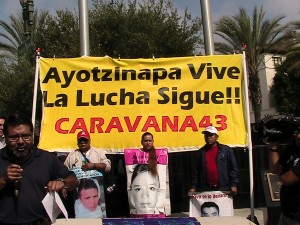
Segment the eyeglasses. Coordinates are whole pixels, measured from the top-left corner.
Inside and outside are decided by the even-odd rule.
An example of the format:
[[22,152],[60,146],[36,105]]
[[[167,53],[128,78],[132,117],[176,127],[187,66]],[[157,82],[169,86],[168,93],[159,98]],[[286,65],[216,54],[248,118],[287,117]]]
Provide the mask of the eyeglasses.
[[84,138],[80,138],[79,140],[78,138],[78,143],[88,143],[90,141],[88,139]]
[[10,142],[15,142],[19,140],[19,138],[22,138],[23,141],[28,141],[32,138],[32,134],[21,134],[17,135],[8,135],[7,137]]

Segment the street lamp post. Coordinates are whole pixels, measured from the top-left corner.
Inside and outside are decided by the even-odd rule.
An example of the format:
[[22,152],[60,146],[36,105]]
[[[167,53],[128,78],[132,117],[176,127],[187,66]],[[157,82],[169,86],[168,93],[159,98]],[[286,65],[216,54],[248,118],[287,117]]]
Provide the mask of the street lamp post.
[[20,0],[20,3],[22,7],[22,11],[24,24],[24,32],[26,36],[30,33],[29,32],[27,24],[27,18],[28,14],[27,5],[27,0]]
[[28,26],[32,26],[34,21],[34,1],[32,0],[28,0],[27,3],[28,18],[27,22]]
[[32,0],[20,0],[20,3],[22,7],[22,11],[24,24],[24,34],[27,35],[25,36],[30,35],[30,28],[33,24],[34,18],[33,12],[34,14],[34,1]]
[[90,52],[89,45],[89,33],[88,14],[88,1],[86,0],[78,0],[79,8],[79,12],[80,30],[80,48],[81,56],[89,56]]

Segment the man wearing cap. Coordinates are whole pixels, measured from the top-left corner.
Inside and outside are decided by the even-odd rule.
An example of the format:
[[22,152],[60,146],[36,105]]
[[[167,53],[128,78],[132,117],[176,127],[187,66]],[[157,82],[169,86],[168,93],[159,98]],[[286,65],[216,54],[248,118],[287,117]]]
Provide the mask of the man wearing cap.
[[108,159],[103,151],[97,149],[90,146],[90,134],[86,131],[80,131],[77,135],[77,141],[78,149],[75,150],[69,153],[64,163],[69,169],[72,169],[78,167],[83,168],[81,169],[85,171],[90,170],[97,170],[103,172],[109,172],[111,168],[111,163],[109,159]]
[[294,134],[292,143],[283,149],[278,149],[277,143],[270,143],[270,153],[269,155],[271,171],[279,175],[279,178],[281,183],[280,196],[281,210],[281,214],[280,219],[278,225],[300,225],[300,124]]
[[231,148],[218,142],[218,132],[216,128],[212,126],[207,126],[203,132],[206,144],[196,152],[192,162],[192,166],[193,170],[192,175],[192,185],[189,191],[190,193],[198,191],[200,192],[205,191],[227,191],[233,194],[237,192],[238,176],[238,170],[236,160],[233,152]]

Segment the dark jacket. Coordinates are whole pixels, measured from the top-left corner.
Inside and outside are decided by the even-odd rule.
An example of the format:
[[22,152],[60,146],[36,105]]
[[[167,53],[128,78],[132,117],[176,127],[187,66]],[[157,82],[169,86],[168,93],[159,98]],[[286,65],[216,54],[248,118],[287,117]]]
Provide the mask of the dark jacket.
[[[219,191],[230,191],[230,187],[237,186],[238,182],[238,170],[236,160],[232,149],[228,146],[218,143],[217,165],[219,178]],[[205,146],[196,151],[192,161],[192,184],[191,188],[193,188],[199,191],[206,191],[205,184],[206,179],[205,162],[205,155],[208,148],[206,144]]]
[[[281,210],[284,215],[294,220],[300,221],[300,182],[298,182],[291,185],[286,185],[282,184],[281,187],[280,192],[280,196]],[[281,152],[279,160],[279,163],[282,167],[282,175],[290,170],[292,170],[295,175],[299,178],[300,178],[300,148],[295,145],[288,145],[285,150]]]
[[[20,181],[20,194],[17,200],[17,202],[14,194],[15,187],[14,186],[15,182],[9,182],[4,188],[0,190],[0,224],[32,224],[37,221],[47,217],[45,212],[46,212],[42,203],[43,198],[47,195],[47,191],[45,188],[49,181],[58,179],[59,178],[65,178],[73,173],[66,168],[63,164],[55,155],[44,150],[33,148],[31,155],[23,165],[22,179]],[[9,156],[7,147],[0,150],[0,177],[4,176],[8,166],[11,162],[12,158]]]

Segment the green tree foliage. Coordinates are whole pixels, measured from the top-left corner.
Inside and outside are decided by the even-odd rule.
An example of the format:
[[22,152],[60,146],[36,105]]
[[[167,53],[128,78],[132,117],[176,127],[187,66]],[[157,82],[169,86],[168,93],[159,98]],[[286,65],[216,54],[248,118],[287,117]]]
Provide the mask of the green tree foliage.
[[[1,62],[0,73],[0,110],[3,115],[18,111],[30,115],[32,109],[33,89],[35,70],[35,45],[37,34],[41,28],[45,25],[45,22],[49,16],[47,12],[42,11],[40,14],[34,13],[34,20],[31,29],[31,35],[27,37],[24,33],[23,18],[21,13],[16,14],[18,16],[10,15],[10,24],[4,21],[0,21],[0,36],[4,37],[0,40],[0,58]],[[41,101],[39,101],[39,106],[41,106]],[[41,95],[37,98],[41,99]]]
[[4,57],[12,59],[16,59],[18,51],[18,47],[22,45],[23,41],[26,38],[24,32],[22,15],[19,11],[17,16],[12,15],[8,18],[10,18],[10,24],[0,20],[0,27],[1,27],[3,31],[0,31],[0,37],[2,37],[0,43],[1,57]]
[[300,26],[300,21],[299,21],[292,23],[292,24],[295,35],[292,43],[292,47],[288,53],[287,52],[286,58],[282,65],[278,66],[276,69],[276,74],[274,78],[273,86],[271,88],[271,92],[274,96],[276,103],[277,107],[277,111],[284,113],[293,114],[296,116],[300,116],[300,97],[299,99],[300,93],[300,45],[299,47],[300,39],[300,32],[299,34]]
[[18,63],[8,63],[3,59],[1,59],[0,80],[0,89],[1,87],[0,96],[0,105],[1,113],[4,115],[10,114],[17,111],[31,115],[30,114],[32,107],[33,85],[33,80],[34,69],[31,63],[27,58],[23,57],[19,57]]
[[10,23],[5,22],[0,20],[0,37],[2,37],[0,44],[0,57],[11,60],[17,61],[19,55],[25,56],[31,59],[32,62],[34,62],[34,54],[35,48],[34,44],[36,40],[37,33],[38,33],[41,27],[43,27],[48,17],[48,13],[43,11],[40,14],[34,13],[34,19],[33,24],[31,28],[31,36],[26,36],[24,32],[23,19],[22,15],[19,11],[16,15],[10,15]]
[[287,54],[287,57],[285,61],[285,65],[290,69],[288,70],[300,70],[300,21],[296,21],[296,22],[291,23],[292,29],[294,33],[294,38],[292,43],[291,41],[289,44],[290,46],[293,42],[292,46]]
[[283,64],[276,69],[276,74],[274,78],[273,86],[271,88],[271,92],[273,95],[276,102],[277,107],[276,108],[278,112],[292,114],[296,116],[300,116],[300,97],[299,99],[300,93],[300,70],[294,67],[290,67],[289,59],[287,57],[287,61],[283,62]]
[[246,59],[249,82],[249,89],[251,96],[251,102],[255,117],[255,122],[261,121],[261,115],[262,95],[260,86],[259,69],[263,59],[263,55],[271,51],[274,51],[275,47],[285,42],[287,42],[293,38],[293,33],[288,29],[288,25],[281,25],[280,23],[284,17],[282,16],[269,19],[265,19],[265,12],[262,6],[259,11],[255,6],[252,17],[248,16],[245,9],[241,8],[238,14],[231,16],[223,16],[216,24],[216,29],[215,33],[222,38],[226,42],[218,43],[216,45],[216,50],[226,54],[235,52],[240,53],[242,52],[242,43],[246,44]]
[[95,2],[94,6],[90,13],[90,23],[91,55],[108,55],[112,57],[133,58],[149,58],[155,55],[155,57],[167,57],[192,55],[195,47],[201,43],[200,33],[201,23],[199,19],[193,19],[186,9],[183,17],[179,16],[178,12],[173,6],[171,1],[157,0],[144,1],[143,3],[137,3],[137,1],[126,1],[126,5],[123,1],[118,1],[112,5],[110,2],[100,0]]
[[80,57],[80,41],[79,18],[78,13],[70,11],[71,10],[60,10],[56,11],[56,16],[50,16],[45,23],[39,30],[37,33],[37,37],[35,43],[35,47],[41,49],[41,55],[44,57],[57,57],[61,58]]

